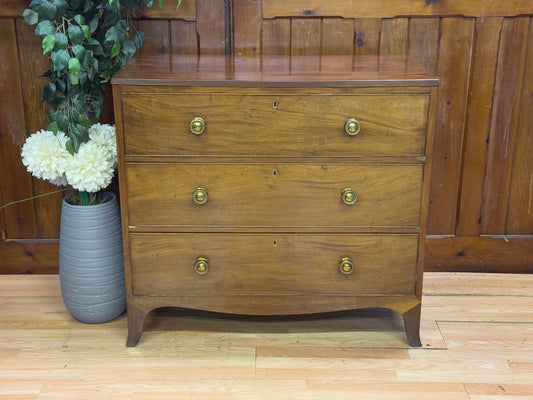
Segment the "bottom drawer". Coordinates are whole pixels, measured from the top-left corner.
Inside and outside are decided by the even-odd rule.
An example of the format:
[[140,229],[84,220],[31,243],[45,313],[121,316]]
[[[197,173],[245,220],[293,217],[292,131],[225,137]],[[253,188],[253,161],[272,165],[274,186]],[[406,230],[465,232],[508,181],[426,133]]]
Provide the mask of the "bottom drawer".
[[[164,296],[233,294],[242,295],[350,294],[355,295],[411,295],[415,293],[418,235],[351,235],[335,234],[329,235],[307,234],[218,234],[212,233],[188,234],[130,233],[130,257],[133,294],[144,296]],[[341,265],[348,271],[353,264],[351,273],[341,273],[340,263],[344,259],[349,259]]]

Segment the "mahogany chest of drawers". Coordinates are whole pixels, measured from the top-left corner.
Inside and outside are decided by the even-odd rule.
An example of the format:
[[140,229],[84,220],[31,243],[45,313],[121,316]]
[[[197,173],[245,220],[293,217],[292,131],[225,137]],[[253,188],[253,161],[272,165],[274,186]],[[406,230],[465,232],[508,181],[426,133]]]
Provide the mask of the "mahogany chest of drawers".
[[284,315],[318,313],[372,307],[387,307],[402,314],[409,344],[420,347],[419,331],[423,264],[422,242],[428,197],[428,185],[431,144],[431,96],[439,79],[408,57],[224,57],[146,56],[136,58],[113,79],[128,308],[128,347],[139,343],[146,314],[155,308],[171,306],[226,313],[256,315]]

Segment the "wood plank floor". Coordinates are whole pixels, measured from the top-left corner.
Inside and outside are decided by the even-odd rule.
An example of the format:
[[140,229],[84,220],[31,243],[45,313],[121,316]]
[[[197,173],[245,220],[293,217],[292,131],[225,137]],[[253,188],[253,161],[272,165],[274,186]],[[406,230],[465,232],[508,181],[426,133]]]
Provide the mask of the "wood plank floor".
[[407,346],[400,317],[386,310],[369,310],[331,315],[327,318],[264,319],[220,316],[175,310],[157,311],[148,317],[140,344],[134,348],[125,348],[126,320],[124,316],[107,324],[88,325],[77,322],[68,315],[61,301],[58,278],[54,275],[0,276],[0,400],[37,399],[61,400],[96,399],[247,399],[329,399],[504,400],[533,399],[533,275],[426,273],[422,315],[422,348],[414,349]]

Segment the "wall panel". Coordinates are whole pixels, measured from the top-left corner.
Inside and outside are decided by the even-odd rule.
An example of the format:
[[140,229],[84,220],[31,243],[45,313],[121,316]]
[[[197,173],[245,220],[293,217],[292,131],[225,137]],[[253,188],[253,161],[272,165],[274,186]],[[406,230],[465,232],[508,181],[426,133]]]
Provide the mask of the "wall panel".
[[473,41],[475,20],[471,18],[443,18],[441,22],[437,74],[441,79],[441,85],[438,91],[434,150],[433,154],[428,224],[427,228],[429,234],[446,235],[454,234],[457,206],[465,122],[467,111],[466,105],[469,87],[470,65]]
[[518,125],[515,152],[511,177],[507,219],[506,233],[510,234],[527,235],[533,235],[533,113],[533,23],[530,19],[529,26],[529,31],[527,49],[527,56],[518,119]]
[[263,18],[272,18],[288,16],[295,17],[302,16],[317,17],[340,16],[347,18],[391,18],[401,16],[455,16],[459,15],[476,17],[501,16],[512,16],[526,14],[531,14],[531,3],[527,0],[398,0],[330,0],[326,1],[320,0],[263,0]]
[[530,18],[506,18],[503,22],[500,40],[500,45],[497,64],[491,122],[488,140],[489,141],[481,216],[481,233],[491,235],[504,234],[505,232],[513,160],[517,138],[518,120],[527,45],[527,38]]
[[234,40],[234,48],[233,50],[236,55],[257,55],[261,54],[261,30],[262,26],[261,9],[261,0],[234,0],[232,5],[233,9],[233,19],[232,17]]
[[198,54],[198,37],[196,28],[196,24],[194,21],[174,20],[170,20],[171,50],[172,54],[194,55]]
[[[263,20],[262,25],[262,30],[261,34],[262,40],[261,53],[265,55],[290,55],[291,47],[291,19],[274,19],[272,20]],[[235,40],[239,39],[236,35]],[[243,45],[239,43],[239,47]]]
[[[26,128],[20,71],[20,65],[17,47],[16,26],[16,21],[11,19],[0,19],[0,61],[0,76],[2,80],[0,87],[0,99],[2,116],[0,120],[0,189],[2,193],[2,202],[7,203],[33,196],[32,180],[22,164],[20,156],[21,147],[26,137]],[[9,209],[1,210],[2,226],[2,238],[19,238],[36,237],[37,231],[35,211],[33,201],[11,205]]]
[[354,19],[332,18],[323,19],[322,26],[322,42],[321,44],[322,54],[327,55],[345,54],[350,55],[354,54],[355,35],[354,26]]
[[408,54],[415,57],[431,71],[435,73],[437,71],[438,53],[440,29],[440,18],[411,18],[409,23]]
[[196,0],[197,24],[197,29],[199,44],[199,54],[204,55],[224,55],[228,44],[226,40],[226,11],[225,2],[221,0]]
[[380,18],[369,18],[365,19],[357,18],[354,20],[356,36],[356,49],[355,51],[357,55],[372,55],[379,54],[379,50],[382,22]]
[[394,18],[392,19],[383,19],[382,22],[379,53],[381,55],[398,55],[407,54],[408,44],[409,18]]
[[499,17],[490,17],[476,20],[476,32],[472,57],[468,111],[463,152],[463,160],[457,226],[455,234],[459,236],[479,236],[481,231],[481,208],[486,168],[486,162],[492,105],[494,90],[495,73],[498,57],[499,41],[503,19]]
[[[27,132],[34,132],[48,125],[47,106],[42,100],[42,90],[46,82],[45,78],[37,79],[47,68],[49,60],[42,53],[40,41],[35,38],[33,28],[25,23],[22,19],[17,19],[16,24],[18,47],[18,54],[20,62],[21,87],[24,104],[24,114]],[[60,213],[62,193],[56,194],[39,198],[34,201],[36,222],[37,236],[41,238],[57,238],[59,234],[59,221],[57,217]],[[38,194],[57,191],[58,187],[40,179],[32,178],[33,193]]]
[[139,51],[140,54],[169,54],[172,48],[171,43],[170,24],[168,20],[159,19],[157,20],[152,20],[144,19],[138,21],[137,25],[139,30],[145,33],[145,39],[143,45]]

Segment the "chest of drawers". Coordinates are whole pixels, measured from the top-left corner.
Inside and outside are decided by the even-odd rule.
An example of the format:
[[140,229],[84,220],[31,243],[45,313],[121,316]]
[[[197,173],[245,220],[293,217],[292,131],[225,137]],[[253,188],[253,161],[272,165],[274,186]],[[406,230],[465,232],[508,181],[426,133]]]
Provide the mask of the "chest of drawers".
[[439,79],[407,57],[265,57],[261,58],[146,56],[135,59],[113,79],[128,307],[128,347],[139,343],[146,314],[159,307],[179,307],[225,313],[255,315],[287,315],[317,313],[384,306],[402,314],[408,341],[413,346],[420,346],[419,332],[423,259],[421,240],[424,234],[431,146],[431,97]]

